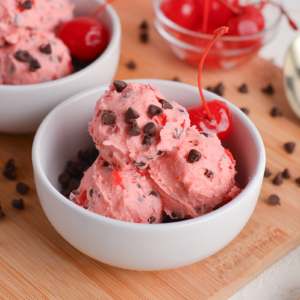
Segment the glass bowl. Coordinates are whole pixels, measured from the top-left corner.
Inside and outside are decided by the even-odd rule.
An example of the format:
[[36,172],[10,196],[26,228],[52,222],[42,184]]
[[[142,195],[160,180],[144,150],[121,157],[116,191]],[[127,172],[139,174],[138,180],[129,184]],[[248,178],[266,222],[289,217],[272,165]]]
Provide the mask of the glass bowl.
[[[203,68],[228,70],[234,68],[247,62],[266,44],[272,40],[276,33],[282,16],[280,8],[272,5],[265,5],[262,11],[265,21],[265,30],[253,35],[245,36],[223,36],[217,40],[208,53]],[[154,0],[153,4],[155,15],[154,25],[159,33],[168,43],[173,53],[182,60],[194,66],[198,67],[201,57],[213,35],[201,33],[187,29],[176,24],[165,16],[161,9],[161,3],[165,0]],[[275,0],[274,3],[281,5],[280,0]],[[256,3],[251,1],[249,3]]]

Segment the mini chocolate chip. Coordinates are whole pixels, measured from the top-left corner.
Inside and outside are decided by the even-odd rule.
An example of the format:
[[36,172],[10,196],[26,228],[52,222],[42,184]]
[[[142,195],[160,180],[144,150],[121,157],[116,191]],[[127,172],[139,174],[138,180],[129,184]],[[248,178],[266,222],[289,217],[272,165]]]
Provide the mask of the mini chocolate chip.
[[14,199],[12,202],[12,206],[16,208],[21,210],[25,208],[24,201],[21,197],[20,199],[16,200],[18,199]]
[[113,112],[109,110],[104,110],[101,117],[101,123],[105,125],[110,125],[114,123],[116,119],[116,118]]
[[175,128],[175,133],[173,134],[173,138],[177,139],[181,137],[179,136],[181,136],[183,132],[182,127],[177,127],[179,128]]
[[300,177],[299,177],[295,179],[295,182],[299,184],[300,184]]
[[267,167],[265,168],[264,177],[266,177],[266,178],[271,176],[272,174],[268,168]]
[[159,150],[157,153],[157,155],[162,155],[166,152],[165,151]]
[[266,94],[272,95],[274,93],[274,89],[272,85],[270,84],[269,83],[266,87],[261,89],[262,92]]
[[105,167],[107,167],[111,164],[106,161],[104,161],[103,166]]
[[190,151],[188,155],[188,162],[193,163],[199,160],[200,160],[201,156],[201,153],[194,149],[190,150]]
[[199,133],[205,136],[206,137],[210,137],[208,136],[210,135],[205,132],[201,132]]
[[270,115],[273,117],[282,116],[282,112],[278,109],[280,108],[274,107],[273,107],[270,112]]
[[136,183],[137,188],[141,188],[141,185],[137,183],[137,185]]
[[290,154],[293,153],[296,145],[294,142],[288,142],[284,144],[284,149],[285,147],[286,152]]
[[291,175],[289,169],[286,168],[282,173],[283,178],[287,179],[291,178]]
[[40,51],[45,54],[50,54],[52,53],[52,49],[50,43],[46,44],[48,45],[41,45],[39,48]]
[[280,204],[280,198],[275,194],[273,194],[269,196],[268,200],[269,204],[273,206],[276,205]]
[[160,197],[159,193],[155,191],[152,191],[148,194],[151,195],[152,195],[156,197]]
[[16,189],[19,194],[23,195],[27,193],[29,189],[29,186],[26,184],[22,182],[18,182],[16,186]]
[[29,62],[31,61],[31,57],[29,53],[27,52],[29,51],[24,51],[21,50],[17,51],[14,55],[14,56],[18,61],[23,62]]
[[67,189],[63,189],[61,192],[61,193],[64,197],[69,198],[71,191],[69,188],[65,188]]
[[163,109],[173,109],[173,107],[168,101],[164,99],[160,99],[159,101],[161,104]]
[[128,131],[129,135],[134,136],[139,136],[141,134],[141,130],[136,120],[133,120],[131,126]]
[[198,214],[202,212],[202,206],[196,206],[195,208],[195,212]]
[[140,115],[134,108],[130,107],[129,107],[125,115],[125,121],[127,124],[131,124],[132,120],[133,119],[137,119],[141,116]]
[[144,32],[140,33],[140,41],[143,43],[147,43],[149,40],[149,36],[147,32]]
[[76,178],[71,178],[69,182],[68,186],[71,191],[78,189],[79,185],[80,185],[80,181],[75,179]]
[[117,80],[116,79],[113,83],[113,84],[115,87],[117,92],[119,93],[123,91],[127,86],[127,83],[123,81]]
[[155,136],[156,132],[156,127],[154,123],[152,122],[150,122],[146,124],[143,128],[143,130],[145,134],[145,136],[150,137],[151,137]]
[[150,105],[148,111],[148,113],[150,117],[162,115],[163,113],[163,112],[162,108],[159,107],[154,105]]
[[248,93],[248,88],[246,84],[243,84],[238,88],[239,92],[244,93]]
[[133,69],[131,70],[136,69],[136,63],[132,60],[131,60],[126,64],[128,65],[126,65],[128,69]]
[[58,180],[61,184],[67,183],[69,181],[70,177],[71,176],[67,173],[61,173],[63,174],[59,175]]
[[39,62],[37,61],[39,60],[33,59],[32,59],[30,63],[30,70],[31,72],[35,72],[37,69],[41,68],[41,66]]
[[90,197],[93,197],[94,190],[92,189],[90,189],[89,193]]
[[144,29],[147,30],[149,28],[148,23],[145,19],[140,25],[139,27],[140,29]]
[[223,96],[225,88],[225,86],[221,83],[219,83],[214,89],[214,91],[217,95],[222,96]]
[[209,178],[211,178],[213,176],[213,172],[207,169],[206,170],[204,173],[205,176]]
[[29,0],[24,1],[20,0],[19,2],[19,6],[24,9],[27,10],[32,8],[32,2]]
[[241,111],[245,113],[247,116],[250,112],[249,109],[245,108],[241,108]]
[[148,146],[152,144],[152,141],[150,137],[146,136],[143,138],[142,144]]
[[180,215],[178,212],[172,212],[171,215],[172,218],[177,219],[181,216]]
[[179,82],[181,82],[178,76],[174,76],[176,77],[173,77],[172,81]]
[[154,216],[152,216],[148,219],[148,223],[150,223],[150,224],[154,222],[156,219]]
[[272,181],[273,184],[276,185],[281,185],[283,183],[283,179],[282,174],[280,171],[274,178]]
[[147,167],[145,163],[143,162],[134,162],[135,167],[138,169],[145,169]]

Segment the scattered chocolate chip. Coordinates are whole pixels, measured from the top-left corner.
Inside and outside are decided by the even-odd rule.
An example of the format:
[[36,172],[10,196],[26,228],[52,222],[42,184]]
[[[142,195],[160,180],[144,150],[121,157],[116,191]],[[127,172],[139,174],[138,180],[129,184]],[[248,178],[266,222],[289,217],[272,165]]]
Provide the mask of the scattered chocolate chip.
[[152,195],[156,197],[160,197],[159,193],[155,191],[152,191],[148,194],[151,195]]
[[283,183],[283,179],[282,174],[280,171],[274,178],[272,181],[273,184],[276,185],[281,185]]
[[194,149],[190,150],[190,151],[188,155],[188,162],[193,163],[199,160],[200,160],[201,156],[201,153]]
[[116,79],[113,83],[113,84],[115,87],[117,92],[119,93],[123,91],[127,86],[127,83],[123,81],[117,80]]
[[269,83],[266,87],[261,89],[262,92],[266,94],[272,95],[274,93],[274,89],[272,85],[270,84]]
[[136,63],[132,60],[130,60],[126,65],[128,69],[132,69],[132,70],[136,69]]
[[299,177],[295,179],[295,182],[299,184],[300,184],[300,177]]
[[238,89],[239,92],[244,93],[248,93],[248,88],[246,84],[242,84]]
[[41,45],[39,48],[40,52],[44,53],[45,54],[50,54],[52,53],[52,49],[50,43],[46,44],[48,45]]
[[291,175],[289,169],[286,168],[282,173],[283,178],[287,179],[291,178]]
[[68,186],[71,191],[78,189],[79,185],[80,185],[80,181],[74,178],[71,178],[69,182]]
[[70,179],[70,175],[67,173],[62,173],[60,176],[59,174],[58,181],[62,184],[68,183],[68,182]]
[[24,201],[21,197],[20,199],[14,199],[12,202],[12,206],[16,208],[21,210],[25,208]]
[[284,148],[286,151],[286,152],[290,154],[293,153],[296,145],[294,142],[288,142],[284,144]]
[[204,173],[205,176],[209,178],[211,178],[213,176],[213,172],[207,169],[206,170]]
[[206,137],[210,137],[208,136],[210,135],[205,132],[201,132],[199,133],[205,136]]
[[183,132],[182,127],[177,127],[179,128],[175,128],[175,133],[173,134],[173,138],[177,139],[181,137],[179,136],[181,136]]
[[148,23],[145,19],[140,25],[139,27],[140,29],[144,29],[147,30],[149,28]]
[[32,2],[29,0],[24,1],[20,0],[19,2],[19,6],[24,9],[27,10],[32,8]]
[[5,165],[4,170],[2,174],[8,179],[12,180],[16,178],[17,177],[16,168],[15,164],[14,159],[9,159]]
[[150,122],[146,124],[143,128],[143,129],[145,136],[150,137],[151,137],[155,136],[156,132],[156,127],[154,123],[152,122]]
[[171,215],[172,218],[177,219],[181,216],[180,215],[178,212],[172,212]]
[[134,136],[139,136],[141,134],[141,130],[139,126],[138,125],[137,121],[133,119],[132,124],[131,122],[131,126],[128,131],[129,135]]
[[93,197],[94,190],[92,189],[90,189],[89,193],[90,197]]
[[269,204],[273,206],[276,205],[280,204],[280,198],[275,194],[273,194],[269,196],[268,200]]
[[147,167],[145,163],[143,162],[134,162],[135,167],[138,169],[145,169]]
[[148,223],[150,223],[150,224],[154,222],[156,219],[154,216],[152,216],[148,219]]
[[273,107],[270,112],[270,115],[273,117],[282,116],[282,112],[278,109],[280,108],[274,107]]
[[172,80],[173,81],[180,82],[182,81],[178,78],[180,77],[175,76]]
[[140,115],[134,108],[130,107],[129,107],[125,115],[125,121],[127,124],[131,124],[131,123],[133,119],[137,119],[141,116]]
[[245,108],[241,108],[241,111],[245,113],[247,116],[250,112],[249,109]]
[[214,89],[214,91],[217,95],[222,96],[223,96],[225,88],[225,86],[221,83],[219,83]]
[[268,168],[267,167],[265,168],[264,177],[266,178],[271,176],[272,174]]
[[26,194],[28,192],[29,188],[30,187],[26,184],[22,182],[18,182],[20,183],[17,183],[16,188],[17,192],[22,195]]
[[5,216],[5,214],[0,208],[0,219]]
[[148,113],[150,117],[162,115],[163,113],[163,112],[162,108],[159,107],[154,105],[150,105],[148,111]]
[[162,151],[160,149],[157,153],[157,155],[162,155],[166,152],[164,151]]
[[33,59],[32,59],[30,63],[30,70],[31,72],[35,72],[37,69],[41,68],[41,66],[39,62],[37,61],[39,60]]
[[113,112],[109,110],[104,110],[102,114],[101,119],[102,124],[106,125],[110,125],[114,123],[116,119],[116,118]]
[[160,99],[159,101],[161,104],[163,109],[173,109],[173,107],[168,101],[164,99]]
[[31,61],[31,57],[29,53],[27,52],[29,51],[24,51],[21,50],[17,51],[14,55],[14,56],[18,61],[23,62],[29,62]]
[[105,167],[107,167],[111,164],[106,161],[104,161],[103,166]]
[[144,32],[140,33],[140,41],[143,43],[147,43],[149,40],[149,36],[147,32]]

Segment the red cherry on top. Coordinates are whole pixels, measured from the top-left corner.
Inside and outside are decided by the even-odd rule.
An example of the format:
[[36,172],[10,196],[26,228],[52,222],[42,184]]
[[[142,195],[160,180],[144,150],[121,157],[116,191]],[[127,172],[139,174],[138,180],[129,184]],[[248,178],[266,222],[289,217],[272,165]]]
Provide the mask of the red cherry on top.
[[198,130],[203,131],[209,133],[216,133],[220,140],[224,140],[229,134],[231,130],[232,126],[232,118],[231,113],[227,105],[224,101],[214,100],[207,103],[205,100],[201,87],[201,73],[204,60],[209,50],[213,44],[219,37],[228,32],[228,27],[223,26],[217,29],[214,33],[214,37],[209,43],[204,53],[201,58],[199,66],[198,79],[198,86],[202,101],[202,104],[192,108],[188,109],[189,117],[190,115],[191,125],[195,125]]
[[107,29],[104,26],[101,21],[95,18],[87,17],[78,17],[68,22],[64,23],[60,29],[58,36],[66,45],[69,49],[72,56],[78,59],[85,60],[93,60],[102,53],[108,44],[109,38]]

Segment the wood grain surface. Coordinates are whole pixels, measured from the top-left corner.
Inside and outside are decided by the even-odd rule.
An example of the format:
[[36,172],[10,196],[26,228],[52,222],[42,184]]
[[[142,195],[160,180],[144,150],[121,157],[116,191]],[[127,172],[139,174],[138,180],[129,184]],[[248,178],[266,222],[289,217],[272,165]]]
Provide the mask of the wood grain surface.
[[[16,136],[0,134],[0,202],[6,215],[0,219],[0,299],[226,299],[287,253],[300,244],[300,186],[296,184],[295,178],[300,177],[300,122],[290,109],[284,95],[281,70],[263,59],[256,57],[252,62],[232,71],[203,71],[203,86],[215,85],[222,81],[226,88],[224,97],[239,107],[247,107],[250,111],[249,117],[257,127],[263,139],[266,148],[267,164],[273,176],[264,179],[258,203],[250,220],[240,234],[225,248],[207,259],[186,267],[167,271],[151,272],[130,271],[108,266],[89,258],[72,247],[56,232],[47,219],[39,203],[35,188],[31,160],[31,151],[33,136]],[[133,0],[129,2],[119,0],[113,4],[120,17],[122,25],[122,47],[119,67],[115,79],[145,78],[172,79],[177,76],[182,82],[197,86],[197,70],[176,58],[152,25],[153,15],[151,0],[143,1]],[[17,181],[22,181],[30,185],[30,192],[23,196],[26,206],[25,210],[18,210],[12,207],[11,200],[21,198],[15,188]],[[5,162],[14,157],[19,175],[14,181],[7,180],[2,174]],[[139,26],[145,18],[150,24],[150,43],[142,44],[139,40]],[[281,186],[272,185],[272,180],[276,174],[286,168],[290,170],[292,178],[285,179]],[[270,206],[267,201],[269,194],[277,193],[281,200],[281,205]],[[296,142],[296,148],[293,154],[287,154],[284,150],[283,144],[290,141]],[[272,96],[263,94],[260,89],[270,83],[274,84],[275,92]],[[283,116],[274,118],[268,113],[275,105],[282,110]],[[249,94],[238,93],[238,87],[244,83],[248,84]],[[127,69],[126,65],[132,58],[138,67],[134,70]]]

